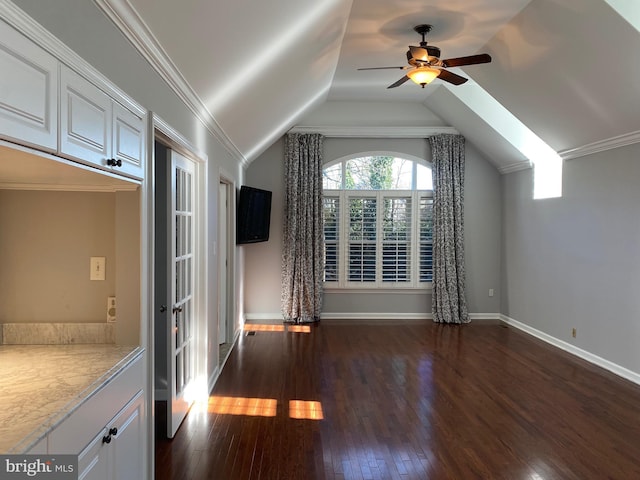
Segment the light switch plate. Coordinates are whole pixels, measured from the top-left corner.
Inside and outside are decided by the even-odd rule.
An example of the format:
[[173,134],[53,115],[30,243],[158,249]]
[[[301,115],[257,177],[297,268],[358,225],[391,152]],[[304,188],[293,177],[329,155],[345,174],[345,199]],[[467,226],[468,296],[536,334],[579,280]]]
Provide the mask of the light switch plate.
[[105,263],[106,265],[105,257],[90,257],[90,280],[96,280],[100,281],[105,280]]

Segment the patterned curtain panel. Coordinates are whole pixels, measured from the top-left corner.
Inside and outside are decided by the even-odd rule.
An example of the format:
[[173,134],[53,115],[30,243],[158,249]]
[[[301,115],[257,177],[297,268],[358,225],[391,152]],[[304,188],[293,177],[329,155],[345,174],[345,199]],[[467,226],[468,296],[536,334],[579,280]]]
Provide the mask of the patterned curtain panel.
[[464,136],[440,134],[429,138],[433,160],[433,184],[434,194],[433,217],[433,287],[432,308],[434,321],[440,323],[468,323],[469,318],[465,296],[464,227],[463,213],[464,193],[465,141]]
[[318,134],[288,134],[285,138],[285,200],[282,275],[282,296],[281,300],[282,312],[285,320],[297,323],[313,322],[319,320],[322,301],[322,287],[324,252],[322,196],[322,176],[323,136]]

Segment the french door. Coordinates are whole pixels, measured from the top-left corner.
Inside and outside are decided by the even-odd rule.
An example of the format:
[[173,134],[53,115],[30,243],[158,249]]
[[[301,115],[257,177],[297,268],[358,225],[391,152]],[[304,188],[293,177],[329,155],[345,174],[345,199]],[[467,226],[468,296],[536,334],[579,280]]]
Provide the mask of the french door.
[[168,268],[170,284],[171,309],[168,313],[171,320],[169,324],[167,342],[168,346],[167,365],[171,397],[167,403],[167,434],[172,439],[194,400],[187,394],[195,378],[196,348],[196,334],[195,272],[196,268],[195,261],[195,166],[194,162],[171,150],[170,201],[170,216]]

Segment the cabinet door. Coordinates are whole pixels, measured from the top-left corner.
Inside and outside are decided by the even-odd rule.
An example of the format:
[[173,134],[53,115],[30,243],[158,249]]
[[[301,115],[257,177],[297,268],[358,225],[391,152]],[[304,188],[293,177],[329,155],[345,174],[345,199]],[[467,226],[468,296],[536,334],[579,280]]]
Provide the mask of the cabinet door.
[[109,430],[115,427],[118,431],[113,436],[113,440],[109,446],[112,457],[110,461],[112,471],[111,480],[142,479],[144,468],[144,437],[145,432],[144,425],[144,398],[142,390],[128,404],[109,425]]
[[29,454],[46,454],[47,452],[47,437],[44,437],[38,442],[29,449],[26,453]]
[[5,23],[0,20],[0,84],[0,137],[41,148],[53,152],[57,151],[57,111],[58,63],[56,59]]
[[107,161],[111,156],[112,128],[112,101],[107,95],[92,84],[74,72],[63,66],[61,70],[61,93],[60,110],[61,116],[60,135],[60,153],[85,163],[97,166],[104,169],[108,168]]
[[144,383],[144,363],[141,355],[121,372],[110,379],[108,383],[83,403],[59,425],[49,433],[48,438],[49,453],[56,454],[77,454],[81,451],[91,442],[95,435],[109,425],[131,401],[135,397],[139,395],[141,387]]
[[109,445],[103,442],[108,432],[104,428],[78,456],[78,480],[108,480],[109,456]]
[[121,172],[139,179],[144,178],[144,167],[146,152],[146,117],[139,116],[126,109],[119,104],[114,102],[113,107],[113,148],[112,155],[115,160],[121,162],[120,166],[113,167],[114,171]]

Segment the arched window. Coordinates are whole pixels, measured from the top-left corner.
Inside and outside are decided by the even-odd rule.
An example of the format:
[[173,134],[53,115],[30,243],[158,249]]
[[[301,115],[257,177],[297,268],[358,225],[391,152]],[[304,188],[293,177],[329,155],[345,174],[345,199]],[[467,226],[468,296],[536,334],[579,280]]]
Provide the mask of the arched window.
[[392,154],[369,154],[361,156],[340,159],[326,165],[323,170],[325,264],[324,279],[326,288],[424,288],[432,282],[432,183],[431,170],[424,160],[403,158]]

